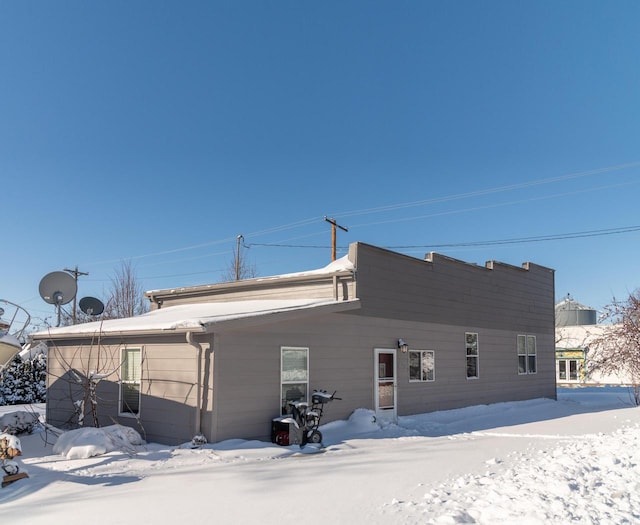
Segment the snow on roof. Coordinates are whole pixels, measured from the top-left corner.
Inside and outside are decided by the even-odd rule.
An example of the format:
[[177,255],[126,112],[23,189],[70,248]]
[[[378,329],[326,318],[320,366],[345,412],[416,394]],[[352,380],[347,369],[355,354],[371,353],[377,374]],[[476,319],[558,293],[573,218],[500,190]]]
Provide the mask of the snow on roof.
[[254,300],[187,304],[165,307],[135,317],[107,320],[49,329],[32,334],[35,339],[44,339],[48,336],[110,334],[157,331],[204,331],[209,326],[227,321],[287,312],[305,310],[326,306],[336,305],[357,306],[358,300],[344,301],[324,298],[312,299],[268,300]]
[[[270,276],[248,279],[248,281],[258,282],[298,277],[330,275],[346,271],[353,271],[355,268],[354,264],[349,260],[348,255],[345,256],[332,262],[325,267],[313,270]],[[163,292],[179,290],[187,290],[196,288],[211,288],[237,283],[234,281],[203,285],[199,285],[186,287],[150,290],[145,293],[148,295],[156,295]]]
[[314,270],[278,275],[272,278],[282,278],[311,275],[328,275],[342,271],[349,271],[355,269],[353,262],[345,255],[322,268]]

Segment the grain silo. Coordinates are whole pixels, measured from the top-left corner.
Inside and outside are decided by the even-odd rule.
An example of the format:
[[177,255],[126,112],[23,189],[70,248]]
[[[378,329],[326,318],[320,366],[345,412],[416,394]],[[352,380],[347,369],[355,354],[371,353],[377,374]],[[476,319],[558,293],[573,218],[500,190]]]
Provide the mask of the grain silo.
[[571,326],[593,325],[597,324],[597,315],[596,310],[592,308],[579,303],[572,298],[569,293],[567,296],[555,306],[555,317],[556,327]]

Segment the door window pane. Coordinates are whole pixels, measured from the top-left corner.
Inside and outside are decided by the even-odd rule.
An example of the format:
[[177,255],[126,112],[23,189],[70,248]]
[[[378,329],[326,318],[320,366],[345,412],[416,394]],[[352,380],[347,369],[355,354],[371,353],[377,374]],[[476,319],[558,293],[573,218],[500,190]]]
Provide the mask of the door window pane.
[[575,360],[570,360],[569,363],[569,379],[573,381],[577,381],[578,379],[578,362]]
[[379,397],[378,401],[378,405],[381,409],[394,407],[394,385],[392,381],[390,382],[380,382],[378,386]]
[[378,371],[380,379],[387,378],[394,378],[393,354],[386,354],[380,353],[378,357],[378,365],[379,363]]
[[558,376],[560,380],[566,380],[567,378],[567,364],[565,360],[560,360],[558,363],[559,367],[558,372]]

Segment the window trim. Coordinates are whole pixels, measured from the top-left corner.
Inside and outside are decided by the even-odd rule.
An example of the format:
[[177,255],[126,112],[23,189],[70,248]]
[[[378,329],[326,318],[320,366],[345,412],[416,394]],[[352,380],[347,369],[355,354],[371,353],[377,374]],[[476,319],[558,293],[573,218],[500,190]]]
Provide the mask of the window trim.
[[[465,353],[466,357],[465,362],[465,368],[466,378],[469,380],[474,380],[479,378],[479,336],[477,332],[465,332]],[[476,375],[470,376],[469,374],[468,359],[475,359],[476,363],[475,368]],[[475,338],[475,354],[470,354],[469,350],[474,348],[474,346],[471,346],[468,342],[468,337],[473,335]]]
[[[308,402],[309,398],[309,386],[310,382],[309,375],[310,361],[309,363],[310,351],[309,347],[297,346],[280,346],[280,390],[279,394],[281,415],[285,415],[285,411],[283,409],[283,386],[289,384],[298,384],[305,383],[305,394],[303,400]],[[283,377],[283,372],[284,352],[287,350],[304,350],[306,353],[306,380],[295,380],[285,381]]]
[[[517,344],[516,342],[518,361],[518,375],[530,375],[537,374],[537,339],[535,335],[529,334],[517,334]],[[535,363],[534,370],[531,372],[530,361],[532,357]],[[523,350],[522,352],[520,342],[521,338],[524,338],[524,343]],[[533,343],[533,351],[530,351],[530,347],[529,343],[532,339]],[[524,358],[524,368],[520,364],[521,358]],[[522,367],[525,371],[520,371]]]
[[[416,383],[435,382],[436,378],[435,374],[436,370],[435,363],[435,350],[416,350],[409,350],[408,365],[408,375],[410,383]],[[411,378],[411,353],[418,353],[420,362],[420,379]],[[426,354],[431,354],[432,358],[433,366],[431,371],[432,373],[432,379],[423,379],[424,371],[422,367],[423,360]]]
[[[583,366],[583,360],[576,357],[572,357],[570,358],[561,358],[556,360],[557,365],[556,368],[556,380],[561,383],[567,383],[576,384],[582,382]],[[575,379],[571,379],[571,363],[575,361]],[[561,378],[561,365],[564,365],[565,369],[565,377]]]
[[[142,372],[143,350],[142,346],[134,346],[130,347],[123,347],[121,350],[121,370],[119,383],[118,416],[121,417],[125,417],[138,418],[141,412],[142,376]],[[138,351],[139,361],[137,364],[139,368],[139,379],[125,379],[124,377],[125,365],[127,357],[126,353],[130,351]],[[123,410],[124,398],[124,385],[138,385],[138,402],[137,411],[135,412],[129,410],[125,411]]]

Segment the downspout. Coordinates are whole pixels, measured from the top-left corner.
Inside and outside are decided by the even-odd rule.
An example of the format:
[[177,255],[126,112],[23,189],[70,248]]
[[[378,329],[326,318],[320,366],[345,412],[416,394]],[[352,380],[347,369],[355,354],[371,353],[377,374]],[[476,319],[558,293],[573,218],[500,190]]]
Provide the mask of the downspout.
[[201,344],[194,340],[192,331],[188,331],[186,334],[186,339],[187,343],[196,349],[196,368],[197,372],[196,387],[196,408],[194,436],[202,434],[201,427],[201,414],[202,380],[201,373],[202,365],[202,348]]

